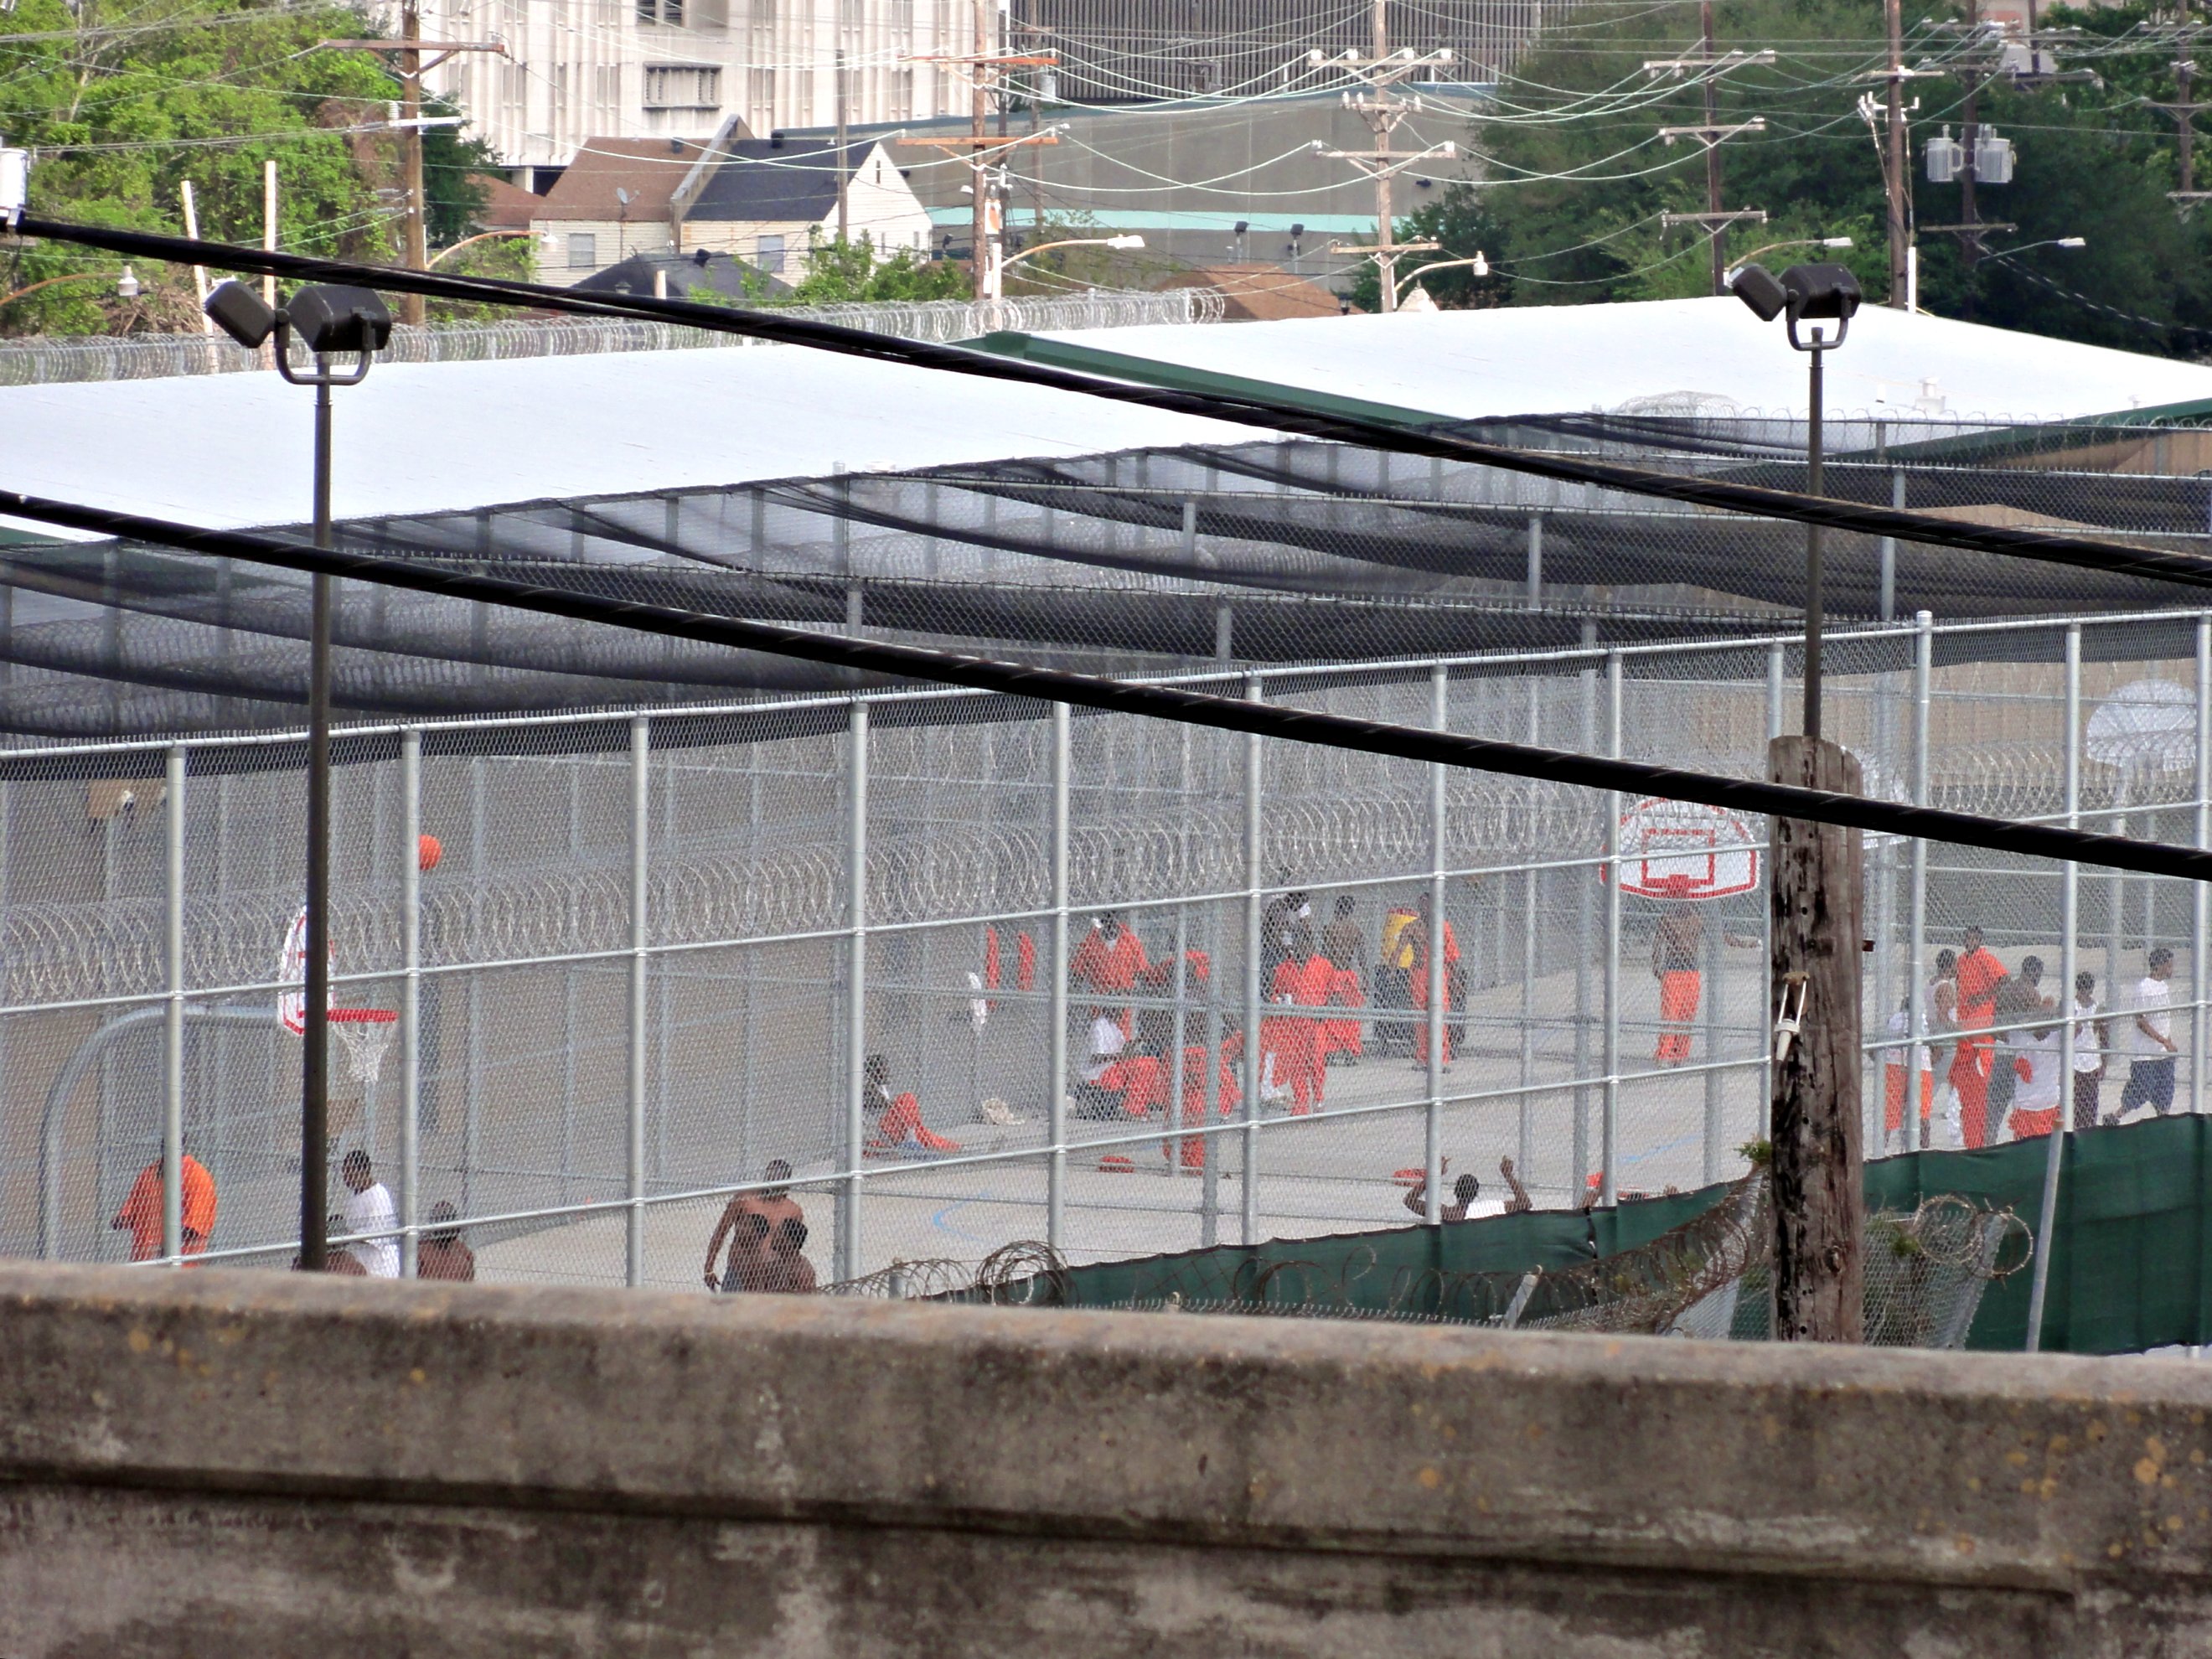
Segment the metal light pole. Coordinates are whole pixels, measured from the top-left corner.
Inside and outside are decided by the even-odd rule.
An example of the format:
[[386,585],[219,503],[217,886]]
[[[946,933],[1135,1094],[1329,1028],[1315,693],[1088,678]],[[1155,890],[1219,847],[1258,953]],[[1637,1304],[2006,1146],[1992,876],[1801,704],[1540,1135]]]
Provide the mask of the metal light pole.
[[[1776,1336],[1781,1340],[1857,1342],[1863,1334],[1861,943],[1861,846],[1859,832],[1787,818],[1772,820],[1770,970],[1774,1014],[1771,1109]],[[1850,271],[1834,264],[1794,266],[1778,279],[1753,264],[1738,271],[1734,291],[1765,322],[1785,313],[1790,346],[1810,354],[1808,489],[1821,494],[1823,354],[1843,342],[1861,295]],[[1821,732],[1822,536],[1819,525],[1808,525],[1803,726],[1802,736],[1774,738],[1768,750],[1771,781],[1855,794],[1862,785],[1857,762]],[[1801,338],[1801,324],[1833,322],[1833,339],[1820,326]]]
[[[331,784],[331,580],[326,574],[311,577],[308,788],[301,1147],[301,1267],[320,1272],[327,1261],[329,918]],[[324,285],[301,289],[283,309],[273,309],[244,284],[229,281],[210,295],[204,310],[235,341],[252,350],[276,334],[275,364],[285,381],[315,389],[313,464],[313,539],[318,550],[331,548],[332,422],[331,388],[365,380],[375,351],[388,343],[392,320],[381,298],[368,289]],[[295,335],[313,356],[313,372],[301,374],[291,366],[289,347]],[[332,355],[356,356],[356,367],[341,374],[330,365]]]

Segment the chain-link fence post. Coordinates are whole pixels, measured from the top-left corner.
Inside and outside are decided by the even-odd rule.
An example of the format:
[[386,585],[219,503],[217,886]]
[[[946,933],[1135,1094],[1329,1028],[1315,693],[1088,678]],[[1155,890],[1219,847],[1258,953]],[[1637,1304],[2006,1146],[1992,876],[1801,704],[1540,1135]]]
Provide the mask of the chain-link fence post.
[[[1928,895],[1928,844],[1917,838],[1911,842],[1909,903],[1910,1048],[1908,1066],[1929,1042],[1929,984],[1927,958]],[[1933,653],[1933,613],[1925,610],[1917,612],[1914,659],[1912,804],[1923,808],[1929,804]],[[1917,1109],[1909,1107],[1902,1115],[1901,1133],[1905,1150],[1911,1150]],[[1931,1126],[1921,1120],[1918,1138],[1922,1150],[1928,1146]]]
[[[1590,1018],[1589,994],[1593,934],[1595,929],[1591,877],[1603,867],[1577,863],[1571,873],[1577,896],[1577,912],[1575,950],[1573,1078],[1577,1080],[1572,1099],[1571,1165],[1564,1184],[1571,1204],[1578,1200],[1590,1165],[1589,1146],[1590,1095],[1587,1082],[1590,1073]],[[1595,753],[1597,740],[1596,675],[1593,666],[1578,671],[1580,697],[1578,739],[1582,754]],[[1595,624],[1585,621],[1582,629],[1582,644],[1586,651],[1595,643]]]
[[[1450,937],[1444,901],[1447,860],[1446,769],[1439,763],[1429,768],[1431,865],[1425,969],[1428,1008],[1425,1023],[1427,1063],[1425,1122],[1425,1225],[1441,1223],[1442,1194],[1443,1081],[1448,991],[1447,942]],[[1449,731],[1449,672],[1440,662],[1430,669],[1431,726],[1438,732]]]
[[[1516,1146],[1516,1169],[1525,1182],[1534,1180],[1535,1040],[1535,984],[1538,966],[1537,941],[1539,904],[1543,877],[1533,867],[1524,874],[1522,926],[1522,978],[1519,1097]],[[1532,746],[1541,744],[1541,680],[1529,677],[1528,740]],[[1540,516],[1531,522],[1540,525]]]
[[630,945],[626,1150],[627,1194],[625,1284],[636,1288],[643,1279],[646,1113],[647,1062],[648,908],[651,732],[649,718],[640,714],[630,720]]
[[[1263,754],[1260,736],[1247,734],[1244,778],[1245,939],[1243,1060],[1244,1070],[1242,1191],[1242,1243],[1249,1246],[1260,1243],[1258,1155],[1265,1070],[1260,1030],[1261,935],[1262,836],[1261,805]],[[1244,682],[1248,700],[1264,701],[1264,682],[1255,675]]]
[[166,756],[166,860],[165,977],[167,994],[164,1026],[162,1141],[162,1221],[164,1256],[174,1263],[182,1255],[182,1168],[184,1102],[185,787],[187,752],[181,745],[171,745]]
[[[1603,989],[1603,1085],[1601,1132],[1600,1203],[1609,1207],[1616,1203],[1618,1139],[1620,1094],[1620,958],[1621,955],[1620,849],[1621,796],[1616,792],[1606,796],[1604,835],[1605,871],[1605,952]],[[1607,756],[1618,759],[1623,752],[1624,659],[1618,650],[1608,653],[1607,666]],[[1585,1171],[1575,1172],[1577,1184],[1585,1179]]]
[[[2025,1351],[2038,1352],[2045,1308],[2063,1152],[2072,1118],[2078,1026],[2074,984],[2078,958],[2078,863],[2068,860],[2062,867],[2060,1006],[2064,1016],[2061,1041],[2061,1093],[2048,1141],[2036,1237]],[[2076,622],[2066,629],[2064,663],[2064,809],[2068,828],[2078,828],[2080,820],[2081,625]]]
[[860,1276],[861,1164],[865,1141],[866,1005],[867,839],[869,785],[869,706],[858,696],[851,702],[848,747],[848,913],[846,1068],[841,1146],[842,1174],[839,1185],[836,1216],[837,1277],[848,1280]]
[[1066,1212],[1070,957],[1070,878],[1072,718],[1070,705],[1054,702],[1051,708],[1052,868],[1053,940],[1049,970],[1051,974],[1047,1105],[1051,1147],[1048,1179],[1047,1240],[1056,1252],[1065,1249]]
[[422,957],[422,743],[420,728],[409,727],[401,732],[402,1003],[398,1038],[402,1096],[399,1124],[401,1272],[404,1278],[416,1277],[419,1244],[420,1194],[419,1106],[422,1065],[420,1029]]
[[[2194,826],[2198,848],[2212,847],[2212,613],[2199,613],[2196,637],[2195,806]],[[2212,893],[2203,881],[2191,886],[2191,953],[2192,974],[2191,1111],[2200,1115],[2204,1111],[2208,1019],[2207,952],[2212,946]]]
[[[1760,1073],[1761,1089],[1757,1117],[1761,1138],[1771,1135],[1771,1104],[1775,1084],[1773,1056],[1774,1036],[1771,1027],[1779,1012],[1771,1006],[1771,997],[1762,993],[1764,1011],[1759,1022],[1759,1036],[1765,1056]],[[1769,744],[1784,733],[1784,644],[1778,640],[1769,646],[1767,661],[1767,737]],[[1771,964],[1773,959],[1772,904],[1761,902],[1761,965]],[[1770,846],[1768,878],[1772,882],[1771,855]]]

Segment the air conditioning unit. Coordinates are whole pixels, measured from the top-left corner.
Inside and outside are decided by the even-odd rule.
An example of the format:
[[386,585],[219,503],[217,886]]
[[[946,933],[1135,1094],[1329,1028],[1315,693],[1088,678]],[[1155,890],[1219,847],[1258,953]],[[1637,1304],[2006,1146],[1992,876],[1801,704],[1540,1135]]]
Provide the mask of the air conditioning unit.
[[1973,164],[1975,178],[1980,183],[1990,185],[2009,184],[2014,176],[2014,154],[2012,141],[1998,136],[1992,128],[1984,126],[1978,129],[1974,147]]
[[1927,177],[1930,183],[1947,184],[1954,181],[1965,163],[1963,146],[1951,136],[1949,126],[1942,127],[1940,136],[1929,139],[1925,149]]

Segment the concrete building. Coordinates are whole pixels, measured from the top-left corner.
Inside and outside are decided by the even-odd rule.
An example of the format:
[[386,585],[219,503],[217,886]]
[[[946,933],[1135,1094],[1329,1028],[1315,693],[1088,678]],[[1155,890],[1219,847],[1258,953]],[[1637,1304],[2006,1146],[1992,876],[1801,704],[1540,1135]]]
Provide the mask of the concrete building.
[[421,25],[426,40],[501,43],[505,53],[460,52],[428,74],[430,87],[459,103],[520,184],[543,191],[591,139],[705,139],[734,116],[753,131],[835,124],[838,103],[836,54],[845,53],[847,121],[854,124],[894,124],[966,110],[969,87],[941,57],[972,47],[972,10],[963,0],[424,0]]

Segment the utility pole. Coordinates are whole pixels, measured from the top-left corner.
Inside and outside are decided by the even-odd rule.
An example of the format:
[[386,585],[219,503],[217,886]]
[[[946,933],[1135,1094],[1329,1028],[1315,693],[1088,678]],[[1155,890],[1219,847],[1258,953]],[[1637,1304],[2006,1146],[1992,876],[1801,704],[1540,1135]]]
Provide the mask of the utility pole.
[[1773,52],[1722,54],[1717,51],[1713,0],[1700,0],[1700,44],[1697,56],[1647,62],[1643,66],[1645,72],[1678,74],[1692,68],[1698,71],[1702,88],[1703,121],[1692,126],[1662,126],[1658,134],[1669,147],[1679,138],[1693,138],[1705,147],[1705,202],[1704,211],[1689,213],[1662,212],[1662,229],[1679,224],[1698,225],[1709,238],[1711,291],[1717,295],[1727,292],[1726,237],[1729,227],[1739,222],[1765,224],[1769,216],[1761,210],[1724,210],[1720,145],[1731,137],[1765,131],[1765,118],[1754,117],[1742,123],[1723,124],[1719,118],[1717,91],[1720,76],[1726,70],[1743,64],[1774,62]]
[[[1006,87],[1007,71],[1020,67],[1056,68],[1056,52],[1017,53],[994,49],[990,27],[996,10],[992,0],[973,0],[973,51],[969,54],[912,58],[906,61],[946,63],[969,76],[971,83],[970,132],[961,137],[919,136],[903,141],[920,146],[970,150],[972,293],[977,300],[999,297],[1003,276],[1003,227],[1004,153],[1027,145],[1057,145],[1058,132],[1048,130],[1018,137],[1007,136],[1003,118],[1000,137],[988,133],[991,94]],[[1002,153],[995,160],[988,155],[994,148]]]
[[1908,212],[1911,179],[1903,98],[1901,0],[1884,0],[1887,51],[1887,95],[1886,199],[1890,307],[1907,308],[1911,302],[1911,236]]
[[2185,216],[2195,203],[2212,198],[2212,193],[2196,189],[2193,166],[2194,115],[2212,105],[2192,100],[2194,63],[2187,55],[2191,41],[2189,6],[2185,3],[2179,13],[2180,29],[2177,32],[2173,71],[2176,90],[2175,101],[2151,106],[2173,116],[2176,125],[2179,189],[2168,193],[2169,198],[2180,205]]
[[[421,33],[419,0],[403,0],[401,13],[403,49],[398,56],[402,89],[403,187],[405,193],[404,265],[410,270],[420,271],[428,270],[427,214],[423,161]],[[425,299],[419,294],[401,294],[398,321],[418,327],[425,321]]]
[[[1777,1019],[1770,1131],[1771,1199],[1775,1214],[1775,1339],[1856,1344],[1863,1340],[1863,1192],[1861,1097],[1861,831],[1777,817],[1771,824],[1771,968]],[[1843,793],[1861,793],[1860,763],[1842,746],[1814,736],[1783,736],[1769,744],[1769,781]]]
[[848,200],[850,177],[848,148],[847,56],[842,46],[836,51],[834,69],[836,168],[837,175],[837,239],[841,247],[849,243]]
[[[422,76],[461,52],[491,52],[508,57],[507,46],[501,40],[424,42],[421,35],[420,0],[402,0],[400,35],[394,40],[336,39],[321,40],[313,50],[360,50],[396,56],[390,68],[401,84],[401,94],[389,125],[402,134],[403,265],[409,270],[428,270],[427,207],[422,133],[428,126],[463,125],[459,116],[428,117],[422,113]],[[409,293],[399,296],[398,322],[418,326],[424,321],[424,297]],[[435,54],[425,61],[425,50]]]
[[995,252],[987,254],[990,214],[988,198],[988,183],[983,149],[987,137],[990,78],[985,65],[990,55],[988,0],[972,0],[973,25],[970,135],[974,143],[971,162],[971,272],[973,297],[985,298],[995,271]]
[[1457,146],[1449,141],[1419,151],[1396,151],[1391,143],[1395,130],[1416,106],[1415,101],[1394,96],[1389,88],[1426,70],[1452,64],[1455,55],[1448,48],[1418,56],[1408,48],[1393,54],[1389,43],[1387,0],[1372,0],[1370,55],[1364,59],[1354,49],[1330,60],[1317,47],[1307,55],[1310,66],[1333,65],[1360,82],[1366,91],[1342,94],[1342,106],[1357,112],[1375,138],[1372,150],[1354,152],[1314,147],[1327,158],[1346,161],[1373,180],[1376,187],[1376,236],[1372,247],[1333,243],[1330,252],[1375,258],[1378,268],[1381,311],[1389,313],[1396,310],[1396,269],[1399,259],[1407,254],[1436,251],[1441,245],[1433,241],[1399,242],[1395,237],[1391,184],[1398,173],[1419,160],[1456,155]]

